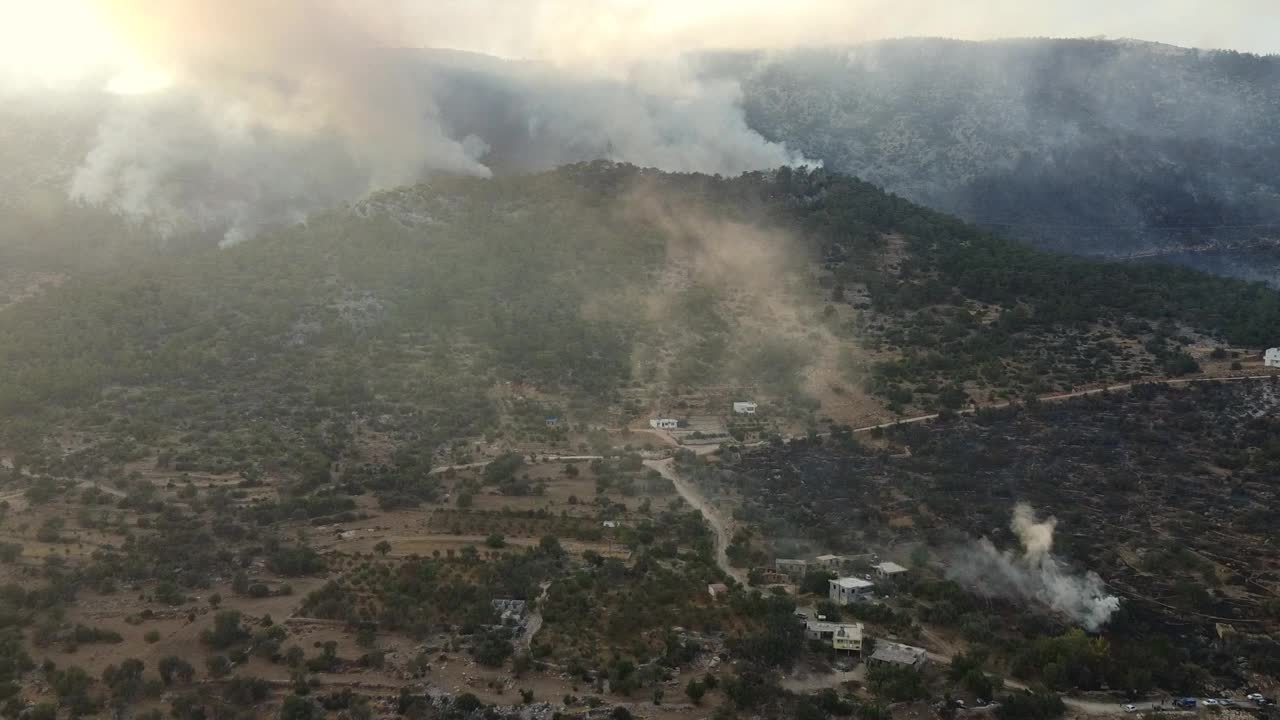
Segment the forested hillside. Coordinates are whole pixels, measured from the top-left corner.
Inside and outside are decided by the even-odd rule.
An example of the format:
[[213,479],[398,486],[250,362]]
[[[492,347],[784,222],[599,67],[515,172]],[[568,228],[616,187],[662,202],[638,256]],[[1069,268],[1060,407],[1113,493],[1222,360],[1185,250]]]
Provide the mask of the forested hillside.
[[[980,43],[935,39],[884,41],[843,49],[715,56],[708,61],[714,74],[742,80],[748,124],[766,136],[827,163],[829,169],[854,174],[929,206],[998,228],[1008,235],[1051,249],[1117,257],[1135,252],[1227,245],[1236,249],[1272,247],[1280,231],[1280,187],[1276,185],[1280,114],[1280,59],[1229,52],[1210,52],[1132,41],[1030,39]],[[1257,261],[1234,263],[1218,258],[1213,270],[1252,276],[1259,270]]]
[[[34,462],[117,463],[155,451],[184,466],[224,470],[266,466],[316,472],[373,437],[411,455],[495,427],[493,388],[525,382],[563,400],[576,419],[624,422],[646,415],[645,398],[675,389],[732,382],[751,384],[800,419],[837,387],[810,382],[806,372],[822,361],[845,363],[841,392],[870,390],[897,408],[955,406],[982,392],[1016,395],[1097,380],[1186,371],[1183,332],[1201,332],[1237,345],[1263,345],[1280,324],[1280,296],[1268,289],[1179,269],[1112,265],[1042,253],[995,237],[846,176],[786,169],[734,178],[667,174],[596,162],[543,174],[492,180],[448,179],[375,196],[362,204],[226,249],[152,257],[124,270],[80,276],[0,313],[0,404],[4,443]],[[79,444],[44,442],[70,428],[84,433]]]

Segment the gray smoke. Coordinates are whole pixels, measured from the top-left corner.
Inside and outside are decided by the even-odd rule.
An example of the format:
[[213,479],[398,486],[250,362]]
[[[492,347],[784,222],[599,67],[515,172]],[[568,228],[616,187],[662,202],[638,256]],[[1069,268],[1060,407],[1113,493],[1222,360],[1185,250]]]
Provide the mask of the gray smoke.
[[[732,174],[806,162],[803,157],[761,137],[745,124],[736,82],[699,82],[677,62],[626,62],[598,72],[591,67],[531,65],[513,71],[499,61],[479,65],[457,53],[441,64],[447,54],[397,50],[406,19],[392,6],[374,8],[339,0],[279,0],[266,6],[254,0],[170,0],[159,6],[135,0],[101,0],[132,45],[154,64],[173,69],[173,85],[164,92],[120,98],[97,131],[95,144],[70,181],[71,197],[136,220],[162,232],[225,231],[227,243],[250,235],[263,224],[296,221],[314,210],[356,200],[373,191],[418,182],[440,173],[490,176],[495,159],[516,170],[543,170],[570,161],[602,158],[670,170]],[[446,15],[428,21],[434,35],[448,37]]]
[[1053,536],[1057,521],[1053,517],[1038,522],[1030,505],[1019,502],[1014,508],[1010,528],[1018,538],[1021,546],[1018,550],[998,550],[989,539],[983,538],[964,550],[956,552],[948,568],[948,576],[981,595],[1037,602],[1068,616],[1090,631],[1095,631],[1107,623],[1120,604],[1119,598],[1107,593],[1104,581],[1094,572],[1074,573],[1052,554]]

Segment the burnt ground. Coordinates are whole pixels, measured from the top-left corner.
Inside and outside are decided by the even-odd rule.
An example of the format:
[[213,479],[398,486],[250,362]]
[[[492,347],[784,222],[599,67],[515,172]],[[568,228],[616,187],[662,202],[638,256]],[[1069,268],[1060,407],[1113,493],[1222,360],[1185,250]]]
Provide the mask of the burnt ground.
[[1217,635],[1234,630],[1241,645],[1222,651],[1248,656],[1255,668],[1280,674],[1280,525],[1275,521],[1280,478],[1280,386],[1270,380],[1247,383],[1206,383],[1184,388],[1147,384],[1126,392],[991,411],[891,429],[877,435],[801,441],[726,454],[719,468],[704,474],[703,482],[730,487],[741,500],[740,517],[758,526],[771,551],[808,544],[819,552],[885,551],[912,541],[925,543],[936,555],[983,535],[1003,548],[1017,545],[1007,525],[1014,502],[1024,501],[1058,520],[1054,551],[1078,567],[1095,570],[1124,601],[1124,608],[1108,632],[1156,633],[1200,647],[1224,647]]

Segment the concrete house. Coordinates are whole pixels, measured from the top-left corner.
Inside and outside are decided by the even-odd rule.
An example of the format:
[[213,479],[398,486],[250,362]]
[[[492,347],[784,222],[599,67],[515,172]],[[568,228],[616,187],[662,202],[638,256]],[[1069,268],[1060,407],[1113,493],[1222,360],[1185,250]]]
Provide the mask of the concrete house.
[[808,568],[808,562],[803,560],[777,558],[774,564],[776,570],[795,580],[801,580],[806,573]]
[[729,592],[729,588],[725,584],[719,583],[708,584],[708,592],[712,598],[718,598],[725,595]]
[[752,570],[752,574],[755,578],[755,582],[765,585],[784,585],[789,583],[793,580],[789,575],[771,568],[766,567],[762,568],[756,568]]
[[872,566],[880,578],[891,579],[898,577],[908,572],[907,568],[889,561],[885,561]]
[[749,401],[735,401],[732,406],[733,411],[735,414],[756,415],[757,407],[757,403]]
[[674,430],[678,428],[679,424],[677,419],[671,418],[654,418],[649,421],[651,428],[662,430]]
[[871,557],[869,554],[853,555],[840,555],[828,554],[819,556],[815,559],[815,565],[824,569],[839,572],[848,570],[861,563],[865,563],[869,565]]
[[805,632],[806,638],[830,643],[831,647],[838,652],[850,652],[861,653],[863,640],[863,625],[859,623],[837,623],[813,620],[808,620],[805,626]]
[[829,581],[829,600],[838,605],[847,605],[866,600],[873,594],[874,584],[870,581],[854,577],[843,577]]
[[1280,368],[1280,347],[1267,349],[1264,354],[1264,367]]
[[787,577],[796,580],[804,579],[804,574],[809,572],[809,562],[804,560],[791,560],[786,557],[778,557],[773,563],[773,568]]
[[927,651],[923,648],[916,647],[884,640],[877,640],[873,654],[867,660],[867,665],[889,665],[914,669],[922,669],[927,660]]

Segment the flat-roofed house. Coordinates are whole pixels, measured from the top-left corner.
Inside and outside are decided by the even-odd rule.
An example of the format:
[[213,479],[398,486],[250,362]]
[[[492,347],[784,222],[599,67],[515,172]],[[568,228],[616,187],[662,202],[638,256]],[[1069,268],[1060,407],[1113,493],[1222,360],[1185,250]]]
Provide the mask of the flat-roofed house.
[[875,585],[870,581],[854,577],[841,577],[829,581],[829,600],[838,605],[846,605],[856,602],[860,602],[870,597],[873,593]]

